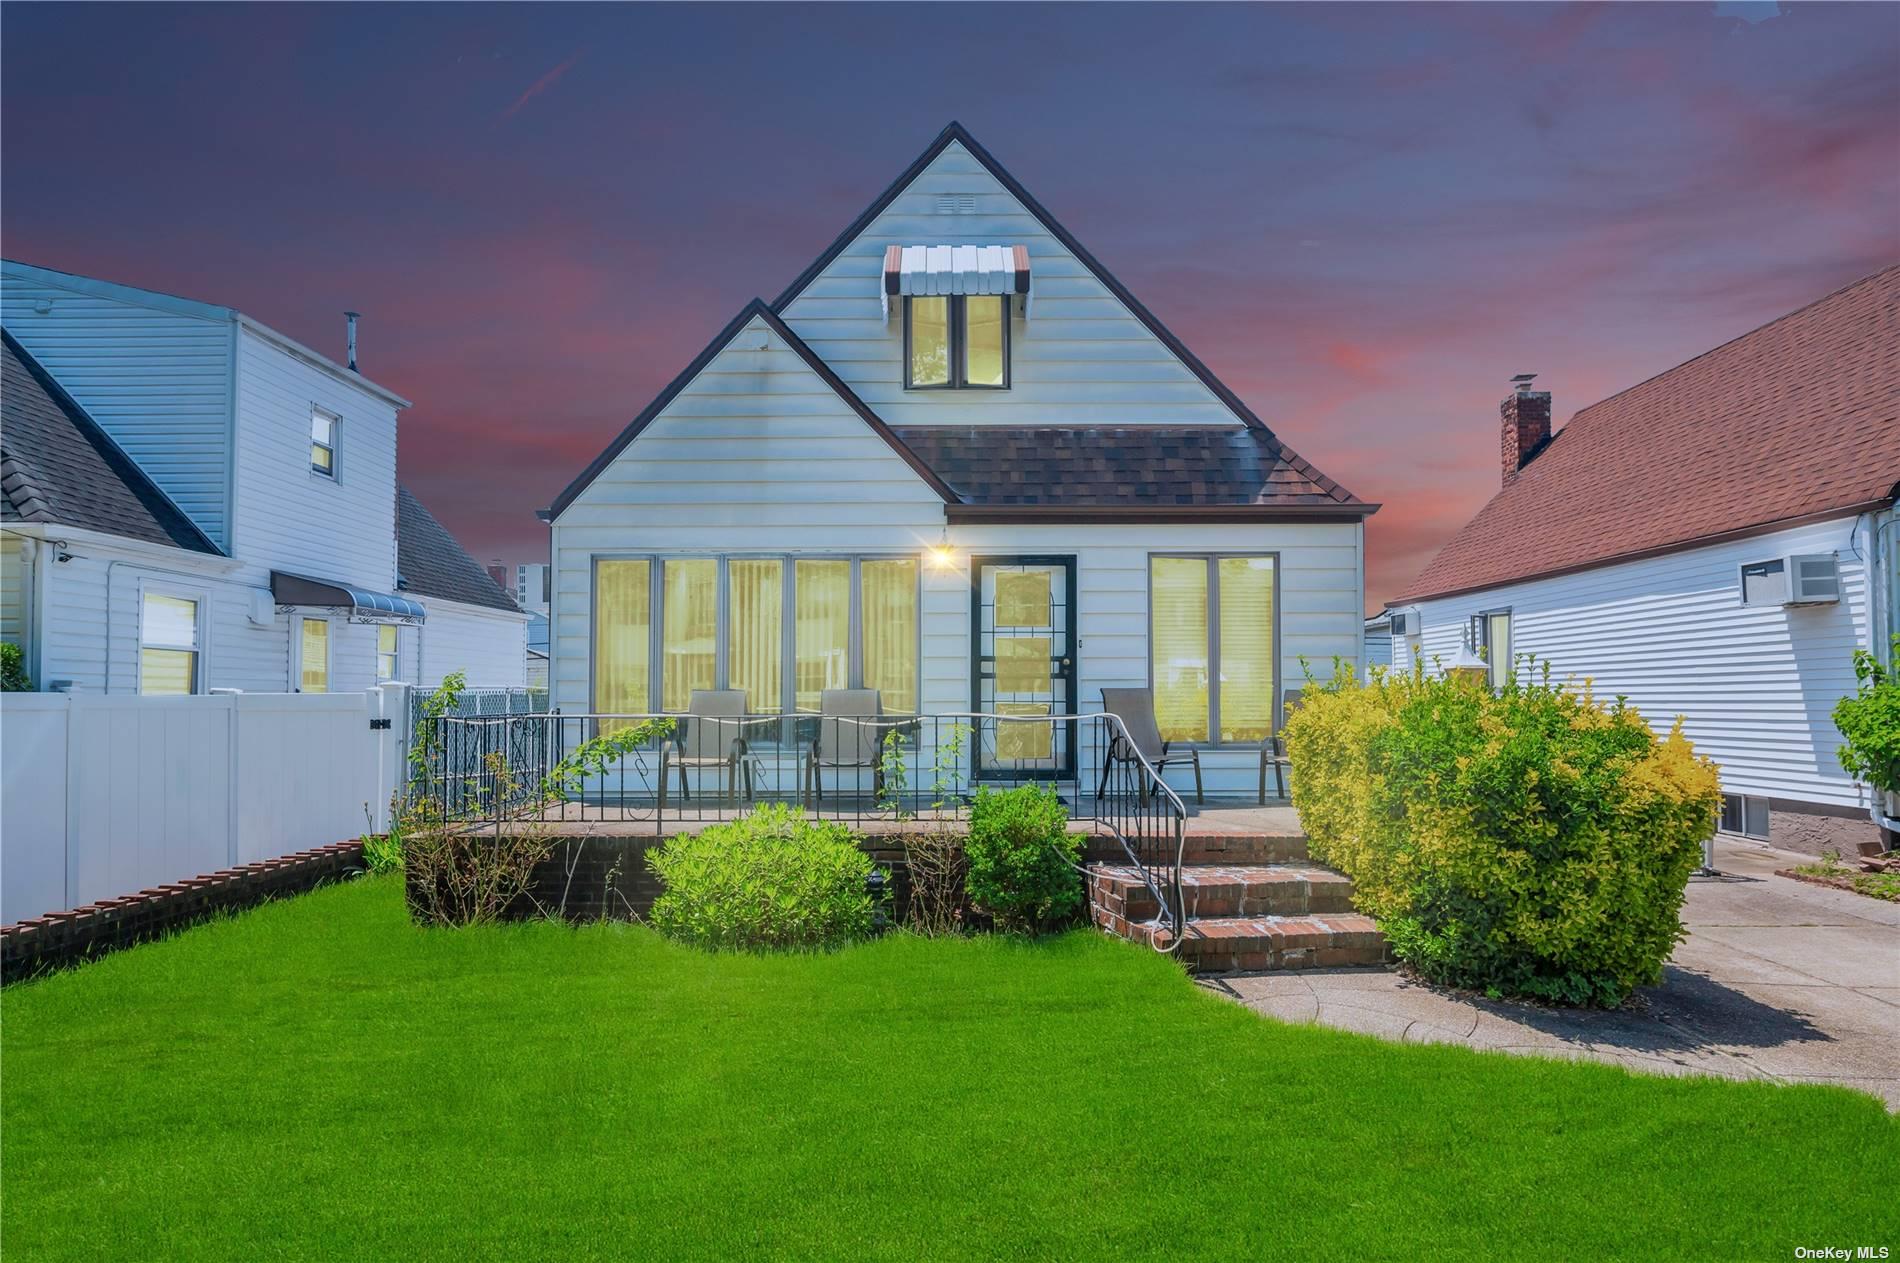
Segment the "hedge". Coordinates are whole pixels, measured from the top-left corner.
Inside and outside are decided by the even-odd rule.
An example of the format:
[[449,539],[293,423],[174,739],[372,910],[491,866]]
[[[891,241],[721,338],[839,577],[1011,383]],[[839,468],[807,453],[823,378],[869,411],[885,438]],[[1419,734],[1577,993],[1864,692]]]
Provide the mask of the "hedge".
[[1585,686],[1551,685],[1546,667],[1541,681],[1508,683],[1495,695],[1480,681],[1391,672],[1362,683],[1346,668],[1325,684],[1311,681],[1285,728],[1295,802],[1314,857],[1353,878],[1357,906],[1380,922],[1396,956],[1432,981],[1571,1004],[1617,1005],[1637,986],[1660,982],[1662,966],[1681,937],[1680,907],[1721,802],[1716,769],[1684,736],[1680,719],[1662,739],[1621,699],[1605,705]]

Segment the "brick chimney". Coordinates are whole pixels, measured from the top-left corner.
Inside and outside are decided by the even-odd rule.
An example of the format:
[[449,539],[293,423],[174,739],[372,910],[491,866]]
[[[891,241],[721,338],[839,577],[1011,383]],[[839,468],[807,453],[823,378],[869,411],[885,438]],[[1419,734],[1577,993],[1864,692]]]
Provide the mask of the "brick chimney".
[[506,566],[498,557],[491,560],[486,567],[486,571],[496,585],[506,592],[513,593],[514,585],[510,577]]
[[1513,380],[1513,390],[1500,403],[1502,484],[1508,487],[1528,461],[1552,434],[1552,398],[1550,392],[1534,392],[1529,388],[1536,374],[1519,374]]

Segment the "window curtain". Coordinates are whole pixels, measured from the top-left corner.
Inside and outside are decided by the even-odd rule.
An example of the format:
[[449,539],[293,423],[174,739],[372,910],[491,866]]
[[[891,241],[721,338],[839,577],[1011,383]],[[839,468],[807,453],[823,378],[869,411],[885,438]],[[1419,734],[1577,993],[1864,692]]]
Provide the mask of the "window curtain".
[[863,686],[880,691],[883,712],[890,714],[917,714],[918,640],[918,562],[914,559],[880,559],[861,562],[863,641]]
[[596,564],[595,619],[594,711],[606,714],[641,714],[649,712],[651,604],[650,561],[643,559],[609,559]]
[[323,620],[306,619],[301,623],[300,690],[308,693],[327,693],[329,657],[329,624]]
[[818,712],[823,690],[849,687],[850,562],[842,560],[799,559],[794,570],[796,708],[803,712]]
[[1172,741],[1206,741],[1209,731],[1208,657],[1209,653],[1208,566],[1205,558],[1151,558],[1151,642],[1156,716],[1163,738]]
[[777,559],[735,559],[728,562],[728,687],[746,692],[745,709],[750,714],[778,714],[782,707],[783,599],[783,563]]
[[662,648],[663,656],[662,705],[667,713],[683,713],[688,709],[692,690],[715,688],[717,621],[717,561],[712,558],[667,559],[663,564]]
[[1224,742],[1258,742],[1273,732],[1272,708],[1275,689],[1275,665],[1273,649],[1274,561],[1270,558],[1229,557],[1218,560],[1220,676],[1220,740]]

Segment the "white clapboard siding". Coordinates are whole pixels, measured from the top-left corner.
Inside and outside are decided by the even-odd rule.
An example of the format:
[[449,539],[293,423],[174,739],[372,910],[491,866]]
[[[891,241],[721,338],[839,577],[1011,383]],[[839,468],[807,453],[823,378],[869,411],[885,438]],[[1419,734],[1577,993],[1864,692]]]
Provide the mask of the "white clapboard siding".
[[230,311],[7,261],[0,269],[0,322],[209,536],[221,544],[228,542],[230,390],[235,325]]
[[[1854,688],[1852,652],[1870,642],[1866,532],[1851,518],[1403,607],[1420,611],[1422,636],[1394,641],[1394,666],[1409,668],[1416,657],[1446,659],[1457,651],[1470,614],[1510,608],[1514,650],[1549,663],[1554,678],[1588,679],[1599,697],[1625,696],[1661,731],[1680,714],[1698,750],[1719,762],[1725,791],[1840,806],[1864,803],[1861,791],[1839,766],[1831,708]],[[1838,554],[1842,585],[1840,603],[1804,607],[1741,605],[1738,566],[1790,553]]]
[[[892,424],[1111,425],[1235,424],[1238,420],[1192,372],[959,143],[952,142],[784,309],[785,320],[883,419]],[[1025,245],[1032,261],[1032,315],[1011,317],[1012,387],[1003,391],[904,391],[901,312],[895,304],[888,322],[882,316],[880,290],[885,247],[939,243]],[[940,210],[939,197],[971,198],[967,214]]]
[[404,634],[416,637],[420,646],[420,675],[416,682],[427,688],[435,688],[448,673],[463,671],[468,688],[522,688],[526,682],[526,618],[523,614],[461,603],[433,597],[417,597],[429,616],[420,629],[405,629]]
[[[381,592],[395,591],[396,409],[386,398],[297,358],[247,326],[239,339],[237,393],[239,413],[234,530],[238,554],[248,565],[340,580]],[[314,473],[309,464],[312,404],[340,417],[334,480]]]
[[367,830],[366,809],[386,799],[395,745],[407,732],[375,733],[367,722],[381,700],[360,694],[264,694],[185,697],[97,697],[13,693],[0,702],[8,739],[0,747],[4,800],[0,802],[0,921],[11,922],[355,837]]

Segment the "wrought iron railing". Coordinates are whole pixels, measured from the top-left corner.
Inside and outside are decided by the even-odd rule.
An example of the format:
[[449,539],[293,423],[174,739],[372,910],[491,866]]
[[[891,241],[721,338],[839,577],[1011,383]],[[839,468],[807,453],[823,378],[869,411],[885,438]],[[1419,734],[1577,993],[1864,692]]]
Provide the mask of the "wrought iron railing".
[[[896,716],[770,715],[543,714],[447,715],[418,730],[420,764],[410,792],[431,795],[440,819],[490,824],[503,817],[551,822],[631,825],[660,834],[695,823],[727,820],[762,802],[791,802],[816,815],[850,822],[863,831],[899,833],[963,819],[978,787],[1039,783],[1054,786],[1076,823],[1111,841],[1141,877],[1161,910],[1156,944],[1170,948],[1179,942],[1183,907],[1181,873],[1187,810],[1114,714],[1023,716],[970,713]],[[586,775],[572,775],[574,760],[594,738],[639,730],[659,728]],[[556,769],[570,769],[556,795],[541,792]]]
[[[453,709],[447,713],[455,717],[485,717],[544,713],[548,711],[549,691],[545,688],[503,687],[499,688],[468,688],[458,691]],[[411,732],[416,732],[421,721],[427,714],[430,701],[438,691],[434,689],[417,688],[410,690]]]

